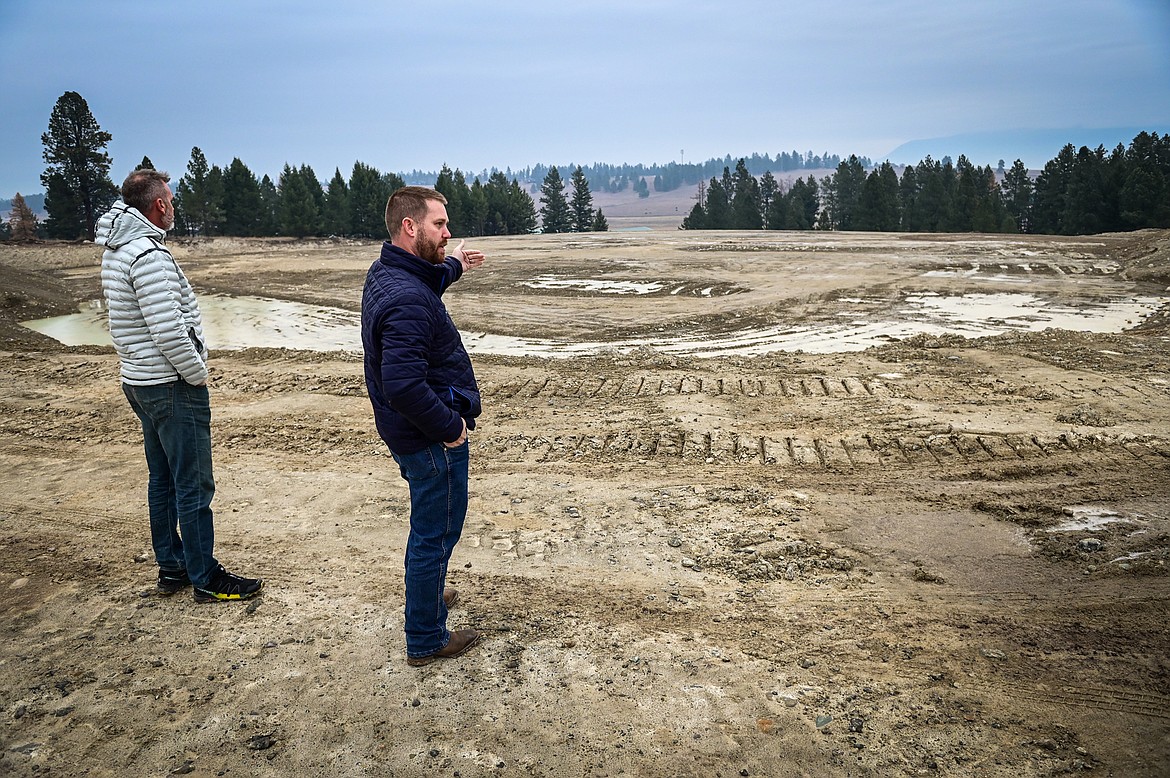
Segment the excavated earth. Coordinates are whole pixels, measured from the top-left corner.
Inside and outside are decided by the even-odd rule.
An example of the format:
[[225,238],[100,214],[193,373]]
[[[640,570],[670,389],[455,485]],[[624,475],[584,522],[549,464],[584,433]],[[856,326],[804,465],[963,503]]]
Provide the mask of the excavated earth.
[[[18,323],[75,310],[100,296],[97,249],[76,243],[0,247],[0,766],[4,776],[1021,776],[1170,774],[1170,232],[1079,237],[649,232],[482,239],[489,262],[450,289],[445,301],[460,329],[549,343],[640,343],[571,357],[473,353],[485,409],[473,437],[470,513],[449,577],[462,594],[450,626],[482,629],[486,641],[463,657],[413,669],[404,663],[402,558],[408,518],[406,485],[374,432],[358,352],[262,348],[212,351],[217,554],[229,568],[265,577],[264,595],[248,604],[196,605],[189,595],[154,595],[140,432],[119,388],[117,360],[109,346],[64,346]],[[832,328],[859,311],[872,321],[898,321],[912,297],[998,294],[1009,290],[1074,310],[1132,298],[1155,302],[1113,334],[1005,326],[1002,334],[969,339],[944,331],[892,337],[867,350],[703,351],[703,344],[776,328]],[[266,297],[355,312],[377,243],[216,240],[175,245],[175,253],[200,294]],[[578,283],[587,279],[645,285],[641,295]]]

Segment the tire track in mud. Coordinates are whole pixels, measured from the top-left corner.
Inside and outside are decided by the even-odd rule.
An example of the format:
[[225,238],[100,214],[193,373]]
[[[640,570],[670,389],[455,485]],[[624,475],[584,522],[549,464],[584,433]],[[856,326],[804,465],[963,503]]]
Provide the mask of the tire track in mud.
[[[1003,679],[987,680],[975,677],[965,677],[957,688],[964,690],[973,689],[994,695],[1002,694],[1027,703],[1047,703],[1062,706],[1072,706],[1107,712],[1124,713],[1170,721],[1170,696],[1130,689],[1109,688],[1077,684],[1067,684],[1056,686],[1040,683],[1030,683]],[[907,676],[906,681],[914,680],[914,676]]]
[[[480,387],[484,398],[503,399],[522,399],[552,397],[573,397],[585,399],[614,399],[676,395],[693,395],[751,397],[783,397],[854,398],[881,397],[929,401],[969,393],[971,388],[945,381],[885,379],[873,376],[812,374],[762,375],[663,375],[659,373],[577,378],[560,374],[482,382]],[[1029,391],[1046,393],[1053,397],[1076,400],[1095,399],[1163,399],[1170,389],[1140,382],[1111,380],[1100,384],[1059,382],[1029,386]],[[1005,385],[995,393],[1013,395],[1019,394],[1020,387]]]
[[[850,429],[830,435],[741,434],[724,430],[681,430],[648,431],[642,426],[546,436],[518,435],[475,436],[475,446],[505,460],[544,461],[585,460],[684,460],[710,464],[731,463],[784,468],[851,471],[876,468],[907,470],[1067,461],[1097,461],[1165,467],[1170,459],[1170,443],[1155,435],[1140,438],[1072,432],[987,432],[951,429],[903,433]],[[606,409],[633,400],[677,396],[778,399],[797,402],[833,400],[862,402],[904,398],[925,400],[962,395],[962,389],[951,384],[922,382],[892,386],[877,378],[853,375],[683,375],[637,374],[614,377],[542,375],[485,383],[481,388],[485,402],[565,398],[588,401],[590,413],[603,415]],[[1151,398],[1157,390],[1128,383],[1093,388],[1063,385],[1045,388],[1076,399],[1093,396]]]
[[871,469],[934,470],[971,466],[993,467],[1048,463],[1108,461],[1114,464],[1160,468],[1170,467],[1170,441],[1151,437],[1140,439],[1095,434],[1022,432],[1008,434],[981,432],[918,433],[889,434],[855,430],[828,437],[749,435],[719,430],[704,431],[672,430],[654,432],[626,427],[595,433],[585,432],[551,436],[524,435],[472,437],[475,449],[501,461],[555,462],[560,461],[685,461],[690,463],[752,465],[768,468],[831,471],[854,471]]
[[484,382],[480,389],[485,399],[524,399],[562,397],[615,400],[674,395],[693,395],[751,397],[872,397],[888,393],[882,381],[873,378],[856,376],[798,375],[777,376],[691,375],[662,377],[659,373],[646,375],[598,376],[579,378],[568,376],[540,376],[500,382]]
[[[27,533],[30,522],[34,521],[50,531],[72,536],[71,532],[82,532],[104,536],[124,530],[131,533],[137,531],[148,532],[148,520],[143,514],[91,507],[73,507],[66,505],[31,504],[11,501],[0,502],[0,514],[13,521],[20,520],[20,530]],[[145,542],[149,543],[148,535],[144,535]]]

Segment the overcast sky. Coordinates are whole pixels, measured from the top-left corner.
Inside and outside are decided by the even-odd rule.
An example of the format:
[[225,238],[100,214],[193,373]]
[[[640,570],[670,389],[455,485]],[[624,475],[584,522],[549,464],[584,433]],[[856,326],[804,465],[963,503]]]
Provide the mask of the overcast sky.
[[184,173],[193,145],[222,167],[238,156],[258,175],[277,177],[284,163],[308,164],[326,181],[338,167],[347,178],[356,159],[385,171],[436,170],[444,163],[470,171],[548,163],[663,163],[796,150],[868,156],[877,161],[905,141],[971,132],[1074,127],[1170,127],[1170,4],[1165,0],[648,0],[450,0],[437,4],[347,0],[267,0],[143,2],[124,0],[0,0],[0,197],[43,191],[42,137],[57,98],[67,90],[81,93],[103,130],[111,133],[112,178],[118,183],[145,155],[176,178]]

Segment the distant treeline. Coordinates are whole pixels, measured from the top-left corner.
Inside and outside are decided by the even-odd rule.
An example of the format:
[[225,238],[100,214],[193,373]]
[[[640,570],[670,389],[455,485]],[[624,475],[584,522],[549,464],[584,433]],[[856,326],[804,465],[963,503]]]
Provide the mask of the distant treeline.
[[[1066,147],[1034,179],[1019,159],[1009,170],[975,166],[963,155],[956,161],[927,159],[898,171],[887,161],[876,167],[866,158],[792,153],[743,157],[733,164],[730,156],[697,164],[575,166],[571,207],[563,193],[565,184],[556,167],[538,165],[518,171],[484,170],[482,177],[443,167],[438,173],[387,174],[358,160],[346,179],[338,168],[324,185],[311,167],[286,165],[277,180],[257,176],[237,157],[225,168],[210,164],[199,147],[193,148],[187,170],[176,182],[176,231],[188,235],[385,237],[384,206],[391,191],[410,182],[433,186],[447,195],[452,223],[462,236],[528,233],[537,228],[537,209],[531,194],[540,192],[540,226],[546,233],[607,229],[603,213],[592,210],[592,191],[619,192],[629,187],[641,197],[698,184],[699,200],[683,222],[684,229],[804,229],[945,232],[1021,232],[1071,235],[1170,226],[1170,136],[1143,132],[1112,150]],[[44,222],[40,221],[24,197],[14,197],[9,221],[0,221],[0,238],[29,240],[41,237],[93,240],[96,221],[119,194],[109,175],[111,160],[104,150],[112,137],[100,128],[81,95],[68,91],[57,100],[44,136]],[[818,181],[813,172],[787,185],[773,173],[833,169]],[[145,156],[139,167],[154,167]]]
[[[650,189],[657,192],[669,192],[684,186],[697,184],[735,164],[731,154],[721,158],[712,158],[703,163],[631,164],[618,165],[599,163],[580,166],[592,192],[620,193],[631,187],[643,196],[647,196]],[[798,170],[820,170],[837,168],[841,161],[841,156],[826,153],[819,155],[809,151],[804,154],[793,151],[780,153],[774,158],[767,154],[754,153],[749,157],[742,157],[749,173],[759,176],[769,171],[786,173]],[[538,184],[545,179],[553,166],[538,164],[515,171],[509,167],[502,171],[506,179],[516,179],[535,191]],[[414,170],[401,175],[407,184],[431,186],[439,175],[433,171]],[[493,168],[474,175],[486,180],[500,171]],[[573,170],[579,165],[573,164],[555,166],[562,170]],[[873,165],[868,158],[860,157],[862,164],[868,167]],[[645,194],[638,187],[646,187]]]
[[[537,165],[517,171],[493,169],[474,176],[472,181],[460,170],[444,166],[437,174],[414,170],[410,174],[385,173],[358,160],[346,178],[338,168],[324,185],[311,166],[285,166],[275,182],[266,174],[259,177],[237,157],[225,168],[210,164],[202,150],[194,146],[185,173],[174,182],[177,234],[191,236],[279,236],[304,237],[337,236],[385,238],[384,211],[390,192],[407,184],[433,186],[448,198],[450,219],[462,236],[526,234],[540,226],[547,231],[565,231],[564,225],[546,225],[538,221],[533,196],[556,166]],[[627,188],[646,198],[653,191],[664,192],[701,182],[707,174],[731,162],[730,156],[698,164],[578,166],[591,191],[621,192]],[[776,156],[754,154],[738,162],[747,170],[770,176],[770,170],[822,169],[841,164],[839,156],[791,153]],[[49,220],[49,237],[66,237],[52,234],[53,220]],[[148,157],[139,166],[154,167]]]
[[785,188],[768,172],[757,180],[743,159],[700,188],[699,200],[683,222],[682,229],[864,230],[868,231],[1029,233],[1074,235],[1170,226],[1170,136],[1142,132],[1126,147],[1121,143],[1114,150],[1064,147],[1033,180],[1019,159],[1008,169],[975,166],[961,155],[956,163],[945,157],[941,162],[929,158],[903,169],[900,177],[889,161],[871,169],[855,156],[839,163],[834,173],[818,181],[811,175]]

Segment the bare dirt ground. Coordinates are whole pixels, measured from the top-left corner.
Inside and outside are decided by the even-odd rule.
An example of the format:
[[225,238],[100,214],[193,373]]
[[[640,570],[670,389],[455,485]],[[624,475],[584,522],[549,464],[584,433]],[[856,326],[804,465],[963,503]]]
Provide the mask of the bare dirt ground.
[[[98,297],[97,250],[86,245],[0,246],[0,630],[0,775],[401,776],[1053,776],[1057,775],[1162,776],[1170,774],[1170,354],[1165,307],[1122,334],[1016,333],[978,339],[923,335],[860,352],[697,358],[649,349],[568,359],[474,356],[486,410],[473,439],[471,510],[450,580],[463,593],[450,624],[485,630],[486,643],[463,657],[418,669],[405,665],[401,630],[407,491],[373,429],[357,354],[263,349],[212,352],[218,556],[230,567],[266,577],[265,595],[252,603],[209,606],[153,594],[140,433],[120,391],[111,348],[60,346],[15,324]],[[892,316],[909,292],[969,293],[1020,285],[1060,303],[1165,293],[1170,279],[1170,233],[1154,232],[1084,238],[665,232],[483,239],[490,262],[450,291],[446,302],[461,329],[566,340],[714,335],[781,323],[831,323],[861,300]],[[197,291],[283,298],[356,310],[375,244],[219,240],[175,248]],[[549,273],[564,277],[670,281],[671,291],[635,297],[529,287],[523,282]]]

